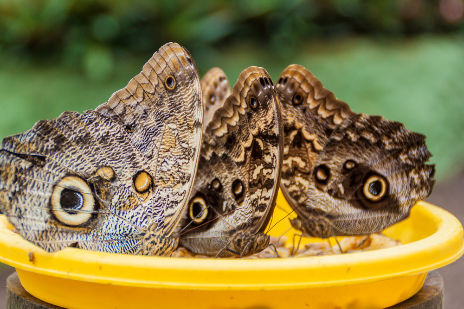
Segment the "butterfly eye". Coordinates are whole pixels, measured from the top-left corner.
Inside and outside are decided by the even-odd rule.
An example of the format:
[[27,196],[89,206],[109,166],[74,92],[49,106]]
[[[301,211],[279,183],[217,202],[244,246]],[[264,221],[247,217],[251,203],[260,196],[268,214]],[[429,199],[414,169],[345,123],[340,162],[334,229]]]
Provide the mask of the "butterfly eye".
[[386,195],[387,191],[387,181],[382,177],[378,175],[374,175],[369,177],[363,186],[363,193],[366,198],[373,202],[376,202],[380,200]]
[[249,105],[250,105],[252,109],[257,109],[258,107],[258,100],[253,96],[251,96],[249,100]]
[[176,84],[175,78],[172,76],[168,76],[165,81],[165,85],[168,90],[173,90],[175,88]]
[[198,197],[193,198],[190,203],[189,206],[189,216],[192,221],[196,224],[202,223],[207,217],[208,213],[208,208],[205,201],[202,197],[196,196]]
[[51,199],[52,212],[59,221],[66,225],[77,226],[87,222],[91,217],[95,207],[95,201],[90,188],[84,180],[75,176],[66,176],[55,187]]
[[151,188],[152,184],[152,178],[147,172],[143,171],[141,171],[136,174],[133,179],[134,186],[136,190],[138,193],[142,193],[146,192]]
[[297,93],[295,93],[295,95],[293,97],[292,101],[294,105],[298,105],[302,103],[303,101],[303,96],[301,94]]
[[232,192],[234,195],[236,199],[238,199],[242,197],[244,193],[244,189],[242,181],[238,179],[237,179],[233,182],[232,187]]
[[316,181],[318,181],[320,183],[325,184],[327,183],[330,176],[330,169],[325,165],[321,165],[317,167],[315,171],[315,175]]

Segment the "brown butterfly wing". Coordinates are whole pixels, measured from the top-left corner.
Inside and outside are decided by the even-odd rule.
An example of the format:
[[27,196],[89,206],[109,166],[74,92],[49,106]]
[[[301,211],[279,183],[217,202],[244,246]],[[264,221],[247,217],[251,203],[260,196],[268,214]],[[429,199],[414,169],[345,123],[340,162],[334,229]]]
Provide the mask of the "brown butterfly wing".
[[186,204],[192,185],[198,162],[202,131],[203,108],[200,83],[197,68],[189,52],[183,47],[176,43],[168,43],[161,47],[144,66],[141,72],[132,79],[126,87],[114,93],[110,98],[108,102],[98,107],[97,111],[112,118],[125,128],[132,142],[151,162],[157,169],[154,181],[156,208],[162,210],[162,216],[155,220],[158,225],[156,234],[169,236],[173,232],[185,210]]
[[[235,253],[247,255],[263,249],[269,239],[262,233],[267,224],[274,208],[279,184],[281,161],[281,127],[280,108],[272,82],[267,72],[263,68],[251,67],[241,73],[232,93],[225,102],[223,107],[217,110],[205,133],[200,162],[185,222],[185,231],[192,230],[181,235],[181,244],[193,251],[202,254],[228,256]],[[208,213],[200,220],[194,223],[195,215],[202,215],[199,211],[193,211],[196,206],[199,210],[202,205]]]
[[202,95],[205,108],[204,113],[204,119],[203,124],[204,130],[210,121],[211,121],[216,110],[223,106],[224,103],[231,93],[230,86],[226,74],[219,68],[216,67],[209,70],[204,76],[201,80]]
[[424,164],[432,156],[427,149],[424,136],[407,130],[401,123],[389,121],[381,117],[355,113],[350,110],[347,104],[339,100],[329,91],[306,69],[296,64],[285,69],[281,75],[276,86],[282,106],[284,127],[284,157],[281,188],[288,201],[299,217],[291,223],[308,235],[323,237],[339,235],[363,235],[377,232],[405,218],[414,204],[430,194],[434,183],[434,166]]

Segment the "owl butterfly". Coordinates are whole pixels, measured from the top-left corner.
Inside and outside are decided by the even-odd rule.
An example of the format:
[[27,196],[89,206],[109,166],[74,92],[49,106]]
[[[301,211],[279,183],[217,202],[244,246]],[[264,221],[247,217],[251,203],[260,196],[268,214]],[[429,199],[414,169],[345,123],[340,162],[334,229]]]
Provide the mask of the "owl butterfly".
[[176,229],[187,204],[198,162],[201,141],[203,110],[198,72],[191,56],[186,49],[172,42],[161,47],[144,66],[142,71],[131,80],[126,87],[114,93],[107,102],[97,108],[80,114],[76,112],[65,112],[56,119],[39,121],[32,129],[21,134],[5,138],[0,153],[0,209],[19,233],[26,239],[52,253],[69,246],[98,251],[152,255],[166,255],[177,247],[178,239]]
[[295,228],[307,236],[324,237],[350,235],[365,235],[378,232],[408,216],[411,208],[416,202],[429,196],[435,182],[434,178],[435,166],[424,164],[431,156],[425,144],[425,136],[409,131],[400,123],[387,120],[382,117],[354,113],[347,104],[339,100],[328,90],[304,67],[297,65],[289,65],[279,77],[276,88],[282,108],[282,117],[284,125],[284,148],[281,185],[281,190],[298,217],[290,221]]
[[[189,205],[183,221],[185,233],[181,233],[180,244],[197,254],[220,256],[246,256],[262,250],[269,245],[269,236],[263,233],[273,212],[279,185],[281,165],[282,133],[280,107],[271,78],[263,68],[251,67],[241,73],[231,95],[225,101],[222,107],[217,110],[203,135],[203,142],[198,169]],[[203,93],[210,91],[211,87],[203,87]]]

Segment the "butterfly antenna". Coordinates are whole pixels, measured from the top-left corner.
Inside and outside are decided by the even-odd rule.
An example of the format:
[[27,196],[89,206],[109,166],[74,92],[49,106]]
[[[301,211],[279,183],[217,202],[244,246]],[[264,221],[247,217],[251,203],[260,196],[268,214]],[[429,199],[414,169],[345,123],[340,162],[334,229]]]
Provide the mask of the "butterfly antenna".
[[[276,225],[285,219],[293,213],[296,211],[292,209],[293,210],[278,221],[271,227],[266,231],[266,234],[270,232]],[[302,206],[297,206],[300,207]]]
[[288,232],[293,228],[291,226],[290,228],[286,230],[283,234],[280,235],[277,242],[277,246],[279,246],[281,238]]

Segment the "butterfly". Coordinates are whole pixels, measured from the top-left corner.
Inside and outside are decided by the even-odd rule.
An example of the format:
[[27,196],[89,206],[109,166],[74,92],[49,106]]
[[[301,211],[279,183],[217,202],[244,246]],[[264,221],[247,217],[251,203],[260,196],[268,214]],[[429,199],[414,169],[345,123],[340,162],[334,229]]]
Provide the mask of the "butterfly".
[[307,236],[320,237],[351,235],[366,235],[379,232],[408,216],[411,208],[416,202],[429,196],[434,186],[435,165],[424,164],[431,156],[425,143],[425,136],[408,130],[400,123],[387,120],[382,117],[354,113],[346,103],[337,99],[333,93],[325,88],[306,68],[298,65],[290,65],[282,72],[275,87],[281,104],[284,129],[284,146],[281,185],[281,189],[288,202],[297,215],[291,222],[292,226]]
[[241,73],[230,96],[223,102],[218,93],[228,93],[226,89],[214,85],[226,85],[227,82],[222,71],[215,69],[206,74],[205,79],[209,79],[209,84],[202,88],[204,98],[216,96],[215,105],[220,105],[205,130],[199,165],[187,211],[184,217],[184,228],[185,232],[181,232],[180,244],[196,254],[219,256],[245,256],[261,251],[269,245],[269,237],[264,231],[272,215],[278,193],[282,156],[282,130],[279,104],[271,78],[263,68],[249,67]]
[[96,251],[150,255],[167,255],[177,247],[179,222],[187,206],[199,158],[202,132],[203,107],[198,71],[190,54],[186,49],[175,43],[168,43],[160,48],[144,66],[141,72],[132,79],[126,87],[114,93],[108,101],[97,108],[80,114],[76,112],[65,112],[55,119],[38,121],[33,128],[23,133],[5,138],[0,151],[0,209],[21,236],[51,253],[69,246]]

